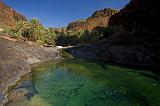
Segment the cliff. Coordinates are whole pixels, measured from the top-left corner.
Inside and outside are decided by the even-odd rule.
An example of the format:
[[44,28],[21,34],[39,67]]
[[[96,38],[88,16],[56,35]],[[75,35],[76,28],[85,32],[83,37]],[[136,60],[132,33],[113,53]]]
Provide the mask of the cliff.
[[67,28],[67,30],[74,30],[78,31],[85,30],[92,30],[98,26],[103,27],[107,27],[109,19],[112,15],[118,12],[117,10],[109,9],[111,8],[106,8],[106,9],[94,12],[92,15],[93,16],[91,16],[85,20],[80,20],[70,23],[69,24]]
[[160,32],[159,28],[160,18],[160,11],[159,6],[160,4],[158,0],[131,0],[129,4],[123,9],[118,13],[114,15],[110,18],[109,24],[112,25],[119,25],[123,26],[126,30],[131,32],[135,31],[140,32]]
[[111,17],[109,21],[109,26],[120,26],[125,29],[124,30],[123,32],[118,32],[110,36],[102,41],[96,43],[88,46],[84,46],[75,48],[72,48],[70,52],[70,50],[67,50],[74,55],[73,56],[77,57],[92,58],[94,57],[106,60],[110,62],[122,65],[135,67],[139,68],[143,68],[150,69],[157,73],[160,73],[156,68],[160,69],[160,29],[159,31],[160,27],[159,25],[160,21],[160,11],[159,7],[160,3],[158,0],[131,0],[129,4],[126,5],[124,9],[123,9],[118,13],[112,16]]
[[6,5],[1,1],[0,2],[0,21],[9,26],[11,26],[11,27],[16,25],[16,22],[23,20],[26,21],[27,20],[26,17],[17,12],[10,7]]
[[[160,55],[159,57],[160,52],[159,47],[160,49],[160,25],[159,27],[160,19],[160,12],[159,8],[160,2],[157,0],[131,0],[129,4],[123,9],[118,13],[114,15],[110,18],[109,25],[112,26],[122,26],[125,30],[125,32],[120,34],[113,35],[110,39],[110,45],[112,46],[108,47],[108,49],[103,52],[104,56],[109,60],[114,62],[128,64],[140,66],[148,66],[156,68],[160,68]],[[116,53],[124,55],[123,58],[118,57]]]

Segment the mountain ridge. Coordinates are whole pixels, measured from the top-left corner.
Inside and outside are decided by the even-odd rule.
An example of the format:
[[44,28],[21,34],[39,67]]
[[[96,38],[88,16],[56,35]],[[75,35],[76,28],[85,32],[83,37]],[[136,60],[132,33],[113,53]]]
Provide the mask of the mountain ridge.
[[18,21],[25,21],[28,19],[20,13],[13,9],[9,6],[7,5],[2,1],[0,1],[0,21],[7,25],[11,27],[15,26]]
[[99,10],[94,12],[91,16],[86,19],[82,21],[76,21],[69,23],[68,27],[67,25],[67,30],[74,30],[78,31],[87,30],[92,30],[97,27],[99,26],[100,27],[107,27],[108,25],[109,18],[114,14],[118,12],[119,11],[114,9],[108,8],[104,8],[106,9]]

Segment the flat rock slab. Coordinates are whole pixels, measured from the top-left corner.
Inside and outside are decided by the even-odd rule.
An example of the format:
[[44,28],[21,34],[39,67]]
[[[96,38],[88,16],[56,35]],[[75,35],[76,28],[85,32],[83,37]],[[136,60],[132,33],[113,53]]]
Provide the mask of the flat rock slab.
[[27,44],[24,42],[15,42],[0,38],[0,100],[3,100],[4,96],[3,97],[3,93],[5,93],[6,88],[11,85],[21,77],[19,76],[25,75],[23,74],[27,73],[31,71],[31,65],[37,63],[45,61],[53,60],[59,58],[60,58],[60,54],[58,49],[52,47],[46,48],[48,47],[43,47],[35,46]]

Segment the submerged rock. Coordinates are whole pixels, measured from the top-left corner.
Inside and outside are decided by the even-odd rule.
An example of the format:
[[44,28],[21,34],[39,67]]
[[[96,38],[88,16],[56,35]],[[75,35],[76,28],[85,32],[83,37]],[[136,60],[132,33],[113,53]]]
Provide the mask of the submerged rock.
[[4,94],[0,92],[0,105],[5,99],[5,95]]

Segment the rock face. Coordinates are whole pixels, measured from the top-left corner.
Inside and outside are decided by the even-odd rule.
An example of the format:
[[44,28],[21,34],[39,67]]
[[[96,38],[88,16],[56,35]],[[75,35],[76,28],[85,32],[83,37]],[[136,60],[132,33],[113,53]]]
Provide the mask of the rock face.
[[159,7],[160,3],[158,0],[131,0],[129,4],[123,9],[118,13],[114,15],[110,18],[109,24],[112,25],[120,25],[127,29],[126,30],[131,32],[135,31],[142,32],[160,32],[159,28],[160,18],[160,11]]
[[86,58],[85,55],[90,55],[99,58],[107,60],[107,61],[127,66],[131,66],[141,68],[145,68],[149,69],[149,68],[154,71],[160,73],[159,70],[156,70],[157,68],[160,69],[160,29],[159,31],[160,27],[159,25],[160,21],[160,9],[158,9],[160,2],[157,0],[131,0],[129,4],[123,9],[118,13],[114,15],[110,18],[109,25],[112,26],[121,26],[126,30],[123,32],[119,33],[119,32],[102,41],[98,42],[95,44],[88,46],[76,48],[73,48],[67,51],[71,52],[75,57],[82,57]]
[[26,21],[27,20],[26,17],[17,12],[8,6],[6,5],[1,1],[0,2],[0,21],[9,26],[11,26],[11,27],[16,25],[16,22],[21,21],[21,20]]
[[109,25],[112,26],[122,26],[125,30],[125,32],[123,33],[118,34],[114,35],[110,38],[109,38],[111,42],[107,42],[111,45],[107,47],[107,48],[103,50],[102,56],[108,60],[117,63],[129,65],[142,66],[146,66],[154,68],[160,68],[160,55],[159,57],[160,51],[160,25],[159,27],[160,19],[160,11],[159,7],[160,3],[158,0],[131,0],[129,4],[123,9],[118,13],[114,15],[110,18]]
[[106,8],[106,9],[98,11],[97,10],[94,14],[93,12],[93,15],[86,20],[79,20],[75,22],[70,23],[67,28],[67,30],[74,30],[78,31],[85,30],[92,30],[98,26],[103,27],[107,27],[109,19],[112,15],[118,12],[117,10],[109,9],[111,8]]
[[36,46],[26,44],[23,42],[15,42],[9,41],[5,39],[1,39],[0,37],[0,106],[4,99],[5,91],[7,88],[9,86],[15,83],[20,77],[21,76],[31,71],[31,65],[45,61],[53,60],[59,58],[60,58],[60,54],[58,49],[52,48],[43,48]]

